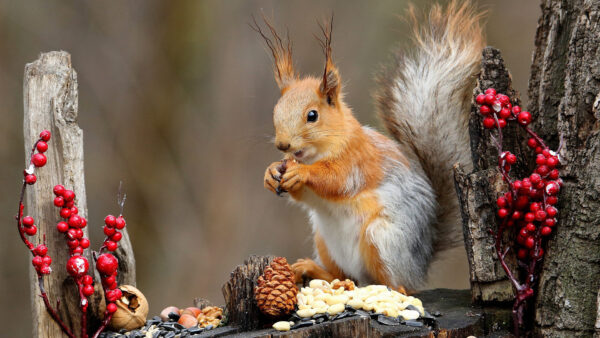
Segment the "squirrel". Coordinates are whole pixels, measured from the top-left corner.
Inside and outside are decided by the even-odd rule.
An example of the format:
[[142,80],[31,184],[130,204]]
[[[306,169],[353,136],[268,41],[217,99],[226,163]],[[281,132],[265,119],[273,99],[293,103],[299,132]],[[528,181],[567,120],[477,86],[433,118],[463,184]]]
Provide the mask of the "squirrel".
[[325,68],[322,77],[299,77],[293,66],[291,44],[288,37],[286,42],[279,36],[273,26],[264,18],[271,35],[267,35],[254,20],[252,27],[261,35],[272,53],[275,79],[281,93],[273,113],[276,147],[285,154],[283,160],[272,163],[265,171],[264,188],[278,194],[285,192],[308,212],[314,236],[315,259],[298,259],[292,266],[298,283],[304,278],[331,280],[350,278],[361,284],[384,284],[403,292],[413,292],[425,283],[429,264],[443,250],[461,243],[462,237],[460,213],[454,185],[452,166],[459,161],[468,168],[471,164],[468,125],[471,99],[484,41],[481,25],[482,14],[468,1],[454,1],[445,8],[433,5],[426,20],[420,20],[411,5],[407,14],[413,24],[414,51],[407,53],[396,53],[392,66],[378,77],[379,87],[375,93],[378,112],[393,139],[359,123],[345,102],[339,70],[333,62],[331,45],[333,16],[328,26],[320,26],[323,36],[320,40],[325,56]]

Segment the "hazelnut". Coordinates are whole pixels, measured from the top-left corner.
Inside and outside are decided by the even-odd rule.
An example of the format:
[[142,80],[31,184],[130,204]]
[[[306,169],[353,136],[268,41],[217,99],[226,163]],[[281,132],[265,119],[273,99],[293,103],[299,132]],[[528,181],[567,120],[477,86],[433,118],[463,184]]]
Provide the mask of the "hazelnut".
[[168,321],[170,320],[169,315],[171,313],[180,314],[180,309],[174,306],[169,306],[162,310],[160,314],[162,321]]
[[123,329],[128,331],[140,328],[145,324],[149,309],[148,303],[144,295],[135,287],[128,285],[118,286],[122,293],[122,297],[116,301],[117,311],[114,313],[110,323],[111,328],[116,331]]
[[193,315],[189,314],[182,314],[178,322],[180,324],[186,328],[190,328],[198,325],[198,321]]

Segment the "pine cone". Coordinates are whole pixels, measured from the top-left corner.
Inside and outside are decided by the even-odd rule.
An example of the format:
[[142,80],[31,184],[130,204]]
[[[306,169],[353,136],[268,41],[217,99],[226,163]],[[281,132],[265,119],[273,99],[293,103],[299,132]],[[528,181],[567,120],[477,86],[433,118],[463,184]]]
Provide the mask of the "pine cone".
[[271,264],[264,269],[263,275],[258,278],[257,286],[255,288],[254,293],[257,304],[262,313],[275,317],[291,314],[294,311],[297,300],[298,289],[294,282],[295,278],[290,266],[285,258],[281,257],[276,257]]

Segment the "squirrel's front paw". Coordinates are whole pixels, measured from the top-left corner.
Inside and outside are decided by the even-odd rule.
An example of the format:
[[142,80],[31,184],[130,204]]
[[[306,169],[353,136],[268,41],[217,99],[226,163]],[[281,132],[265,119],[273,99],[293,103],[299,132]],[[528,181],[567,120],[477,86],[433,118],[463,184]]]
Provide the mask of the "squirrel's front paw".
[[282,177],[279,185],[280,189],[289,192],[293,192],[298,190],[304,186],[307,181],[308,177],[308,172],[305,166],[294,161],[288,160],[286,163],[286,170]]
[[315,278],[315,273],[319,268],[316,262],[311,259],[307,258],[305,259],[298,259],[295,263],[291,265],[292,270],[295,276],[295,283],[301,283],[305,277],[308,278]]
[[280,184],[282,173],[284,166],[284,162],[279,161],[277,162],[273,162],[266,170],[264,177],[264,187],[269,190],[277,194],[281,192],[280,188]]

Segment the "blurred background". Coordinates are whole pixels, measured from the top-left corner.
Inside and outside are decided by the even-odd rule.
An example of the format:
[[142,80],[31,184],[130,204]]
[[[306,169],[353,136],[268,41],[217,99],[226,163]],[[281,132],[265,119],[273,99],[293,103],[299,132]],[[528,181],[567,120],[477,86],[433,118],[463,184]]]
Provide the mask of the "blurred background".
[[[153,315],[167,305],[190,306],[194,297],[203,297],[222,305],[221,286],[233,268],[251,254],[277,254],[292,261],[312,254],[312,241],[306,215],[300,210],[262,188],[264,168],[281,156],[269,141],[273,133],[271,113],[279,94],[272,76],[270,59],[262,40],[246,24],[262,11],[281,29],[287,25],[294,44],[295,64],[303,74],[322,72],[323,54],[313,35],[319,31],[316,22],[335,12],[333,40],[334,57],[344,81],[347,100],[361,123],[380,126],[373,113],[374,73],[389,59],[392,48],[407,45],[408,28],[399,17],[409,4],[401,0],[358,1],[243,1],[239,0],[169,1],[150,0],[128,1],[0,1],[0,183],[5,193],[0,194],[0,313],[3,323],[1,336],[24,337],[31,335],[28,269],[30,258],[19,239],[13,222],[24,164],[22,123],[23,115],[22,80],[24,65],[36,59],[41,51],[68,50],[79,79],[79,125],[84,131],[86,177],[91,238],[96,247],[102,241],[101,226],[104,215],[117,212],[116,197],[119,181],[123,179],[128,198],[125,213],[137,260],[138,287],[147,295]],[[489,44],[500,48],[512,72],[516,88],[525,95],[539,7],[537,1],[505,0],[481,0],[479,4],[490,12],[486,28]],[[433,265],[429,287],[468,288],[468,274],[463,247],[446,254],[444,260]],[[417,7],[425,9],[431,1],[413,1]]]

